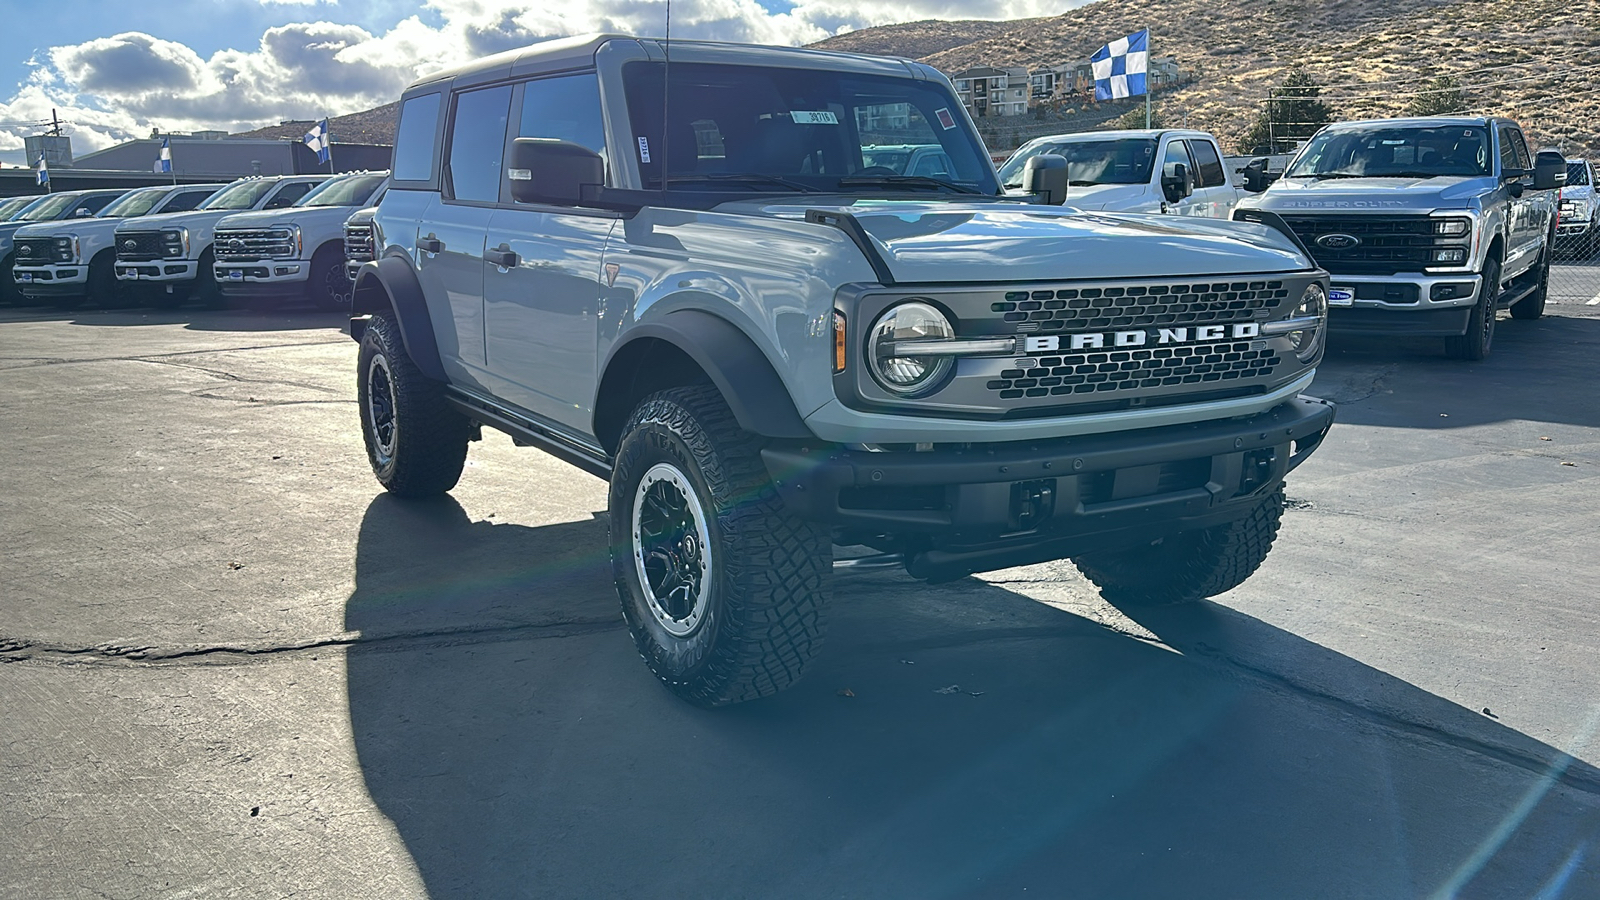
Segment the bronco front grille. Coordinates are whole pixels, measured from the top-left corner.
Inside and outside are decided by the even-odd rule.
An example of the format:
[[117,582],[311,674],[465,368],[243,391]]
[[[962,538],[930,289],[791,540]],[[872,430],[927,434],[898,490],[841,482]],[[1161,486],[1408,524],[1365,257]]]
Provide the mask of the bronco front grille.
[[344,240],[345,258],[350,261],[361,262],[371,261],[374,257],[375,253],[372,224],[353,223],[345,225]]
[[32,266],[44,265],[52,262],[52,255],[53,241],[48,238],[31,238],[17,241],[15,248],[15,265]]
[[137,231],[135,232],[120,232],[115,235],[116,255],[118,260],[127,262],[157,260],[165,256],[165,243],[162,233],[158,231]]
[[251,262],[270,259],[293,258],[297,256],[293,232],[286,228],[266,229],[218,229],[215,233],[213,244],[215,259],[220,262]]
[[1002,314],[1003,321],[1014,325],[1018,331],[1047,333],[1063,331],[1217,324],[1253,321],[1289,297],[1283,281],[1237,281],[1070,288],[1007,292],[1002,301],[991,303],[991,311]]
[[1278,363],[1278,355],[1261,341],[1245,341],[1199,345],[1145,348],[1016,359],[1016,363],[1028,362],[1029,366],[1002,370],[999,378],[988,381],[986,386],[1004,400],[1090,394],[1175,386],[1226,382],[1270,376]]
[[[1284,217],[1321,267],[1333,274],[1374,275],[1391,275],[1403,272],[1419,272],[1430,263],[1430,250],[1437,245],[1430,216],[1358,215],[1307,215]],[[1354,238],[1356,242],[1348,246],[1330,246],[1318,240],[1335,235]],[[1342,237],[1336,243],[1349,244]]]

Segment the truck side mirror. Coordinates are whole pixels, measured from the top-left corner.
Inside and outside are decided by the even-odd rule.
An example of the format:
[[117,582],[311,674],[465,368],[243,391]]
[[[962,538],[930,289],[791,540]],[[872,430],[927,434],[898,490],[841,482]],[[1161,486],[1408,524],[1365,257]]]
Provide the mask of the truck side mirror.
[[1049,205],[1060,205],[1066,202],[1069,181],[1067,159],[1060,154],[1046,154],[1034,155],[1025,162],[1022,181],[1022,192],[1038,195],[1041,203]]
[[603,158],[591,149],[575,143],[550,138],[516,138],[513,143],[511,163],[506,172],[514,201],[522,203],[543,203],[559,205],[580,205],[585,186],[598,187],[605,183],[605,167]]
[[1547,149],[1539,151],[1536,155],[1533,173],[1535,190],[1548,190],[1564,186],[1567,179],[1567,162],[1559,151]]
[[1240,172],[1245,190],[1252,193],[1259,193],[1265,191],[1270,183],[1267,173],[1268,162],[1267,158],[1256,158],[1247,164]]
[[1163,166],[1163,172],[1161,180],[1161,188],[1168,203],[1176,203],[1192,195],[1194,190],[1193,180],[1188,166],[1182,163],[1168,163]]
[[73,214],[73,218],[82,218],[91,217],[95,214],[91,210],[86,207],[78,207]]

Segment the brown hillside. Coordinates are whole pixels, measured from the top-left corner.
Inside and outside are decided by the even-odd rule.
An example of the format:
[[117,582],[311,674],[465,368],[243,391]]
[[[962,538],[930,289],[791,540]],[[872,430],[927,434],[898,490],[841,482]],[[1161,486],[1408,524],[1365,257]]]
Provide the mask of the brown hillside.
[[[964,23],[917,23],[910,46],[949,45],[949,49],[919,56],[873,35],[898,33],[874,28],[820,42],[818,48],[845,49],[844,40],[888,54],[914,56],[948,73],[977,64],[1040,66],[1085,58],[1108,40],[1149,25],[1154,55],[1174,56],[1197,80],[1156,99],[1169,122],[1187,115],[1189,126],[1212,130],[1231,144],[1259,112],[1260,101],[1291,65],[1300,64],[1329,88],[1325,97],[1347,119],[1400,113],[1408,98],[1394,95],[1439,74],[1461,77],[1474,111],[1510,115],[1526,125],[1540,144],[1564,143],[1569,154],[1600,154],[1600,18],[1593,3],[1564,0],[1324,0],[1101,0],[1057,17],[1013,22],[1013,28],[995,35],[992,22],[968,31]],[[1513,63],[1531,64],[1494,71],[1484,69]]]
[[897,56],[920,59],[945,51],[953,50],[971,42],[1003,37],[1032,23],[1045,22],[1049,19],[1019,19],[1002,21],[984,20],[929,20],[885,25],[838,35],[812,46],[819,49],[865,54]]
[[[329,128],[335,142],[392,145],[398,116],[398,101],[372,109],[330,118]],[[232,138],[279,139],[301,139],[315,124],[314,120],[300,121],[296,120],[228,136]]]

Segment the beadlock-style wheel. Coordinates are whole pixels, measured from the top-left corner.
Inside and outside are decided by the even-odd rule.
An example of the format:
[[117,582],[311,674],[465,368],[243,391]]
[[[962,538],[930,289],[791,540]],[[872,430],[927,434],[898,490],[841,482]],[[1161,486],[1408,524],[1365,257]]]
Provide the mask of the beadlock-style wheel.
[[367,411],[375,461],[381,465],[386,465],[393,459],[397,426],[394,411],[394,388],[388,362],[386,356],[374,354],[371,358],[367,373]]
[[641,478],[635,494],[632,519],[633,555],[637,574],[648,605],[660,626],[677,637],[690,636],[702,623],[709,604],[712,580],[712,546],[705,512],[685,475],[670,463],[656,463]]

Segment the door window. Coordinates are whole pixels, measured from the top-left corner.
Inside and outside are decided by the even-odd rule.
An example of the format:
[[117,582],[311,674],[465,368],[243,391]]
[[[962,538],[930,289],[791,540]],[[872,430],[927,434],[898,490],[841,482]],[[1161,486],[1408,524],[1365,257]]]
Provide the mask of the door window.
[[264,209],[276,209],[289,207],[296,201],[306,194],[317,185],[306,182],[294,182],[285,185],[265,204]]
[[577,75],[550,78],[527,82],[524,87],[516,137],[550,138],[574,143],[594,151],[607,161],[608,176],[610,168],[604,133],[597,76],[591,72]]
[[1184,142],[1180,140],[1171,140],[1168,145],[1163,158],[1162,173],[1166,173],[1166,166],[1175,163],[1181,163],[1198,179],[1193,161]]
[[169,202],[161,210],[165,213],[190,211],[195,209],[214,192],[210,190],[182,192],[171,198]]
[[510,103],[511,88],[508,84],[459,94],[456,98],[447,169],[451,187],[451,196],[457,200],[481,202],[498,202],[503,174],[502,165]]
[[1513,169],[1521,168],[1518,162],[1514,143],[1511,137],[1511,130],[1502,126],[1498,131],[1500,147],[1500,155],[1502,174]]
[[427,181],[433,177],[434,143],[441,95],[437,92],[410,98],[403,105],[396,137],[393,167],[393,177],[398,180]]
[[1190,152],[1194,155],[1198,169],[1197,187],[1213,187],[1225,184],[1225,176],[1223,166],[1214,146],[1209,141],[1199,140],[1188,141]]

